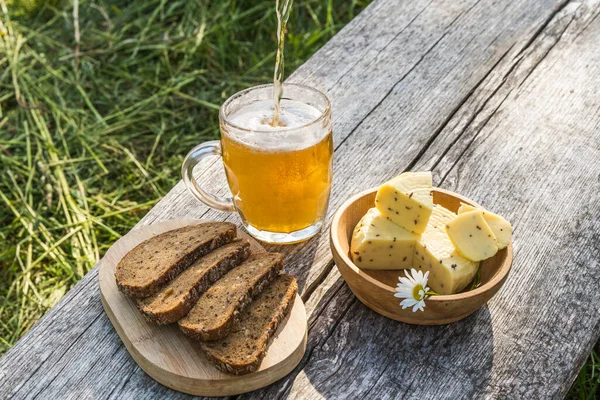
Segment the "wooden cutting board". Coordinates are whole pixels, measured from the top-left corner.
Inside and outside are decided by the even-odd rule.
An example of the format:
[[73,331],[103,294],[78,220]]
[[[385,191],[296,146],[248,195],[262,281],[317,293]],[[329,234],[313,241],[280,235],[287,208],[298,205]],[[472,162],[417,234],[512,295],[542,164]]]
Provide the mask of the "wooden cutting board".
[[[187,220],[167,221],[133,230],[114,244],[99,263],[99,284],[102,301],[105,311],[130,354],[140,367],[155,380],[168,387],[189,394],[203,396],[223,396],[240,394],[264,387],[282,378],[292,371],[302,358],[306,348],[307,332],[307,321],[304,305],[300,297],[296,296],[295,302],[289,315],[281,324],[269,348],[265,358],[256,372],[241,376],[230,375],[219,371],[209,364],[196,342],[184,336],[175,324],[164,326],[157,326],[146,321],[137,309],[132,300],[118,291],[115,279],[115,267],[126,253],[145,240],[160,233],[188,225],[202,223],[202,220]],[[265,252],[261,245],[244,232],[238,231],[238,236],[249,241],[253,252]]]

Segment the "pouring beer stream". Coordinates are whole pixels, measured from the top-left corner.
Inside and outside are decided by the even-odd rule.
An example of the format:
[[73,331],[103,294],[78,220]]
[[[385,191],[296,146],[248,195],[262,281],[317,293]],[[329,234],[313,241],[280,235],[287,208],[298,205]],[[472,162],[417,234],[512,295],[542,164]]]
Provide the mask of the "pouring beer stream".
[[283,86],[282,86],[284,71],[284,50],[285,34],[286,28],[293,2],[293,0],[283,0],[281,3],[280,0],[276,0],[276,13],[278,22],[277,35],[278,46],[277,47],[276,59],[274,73],[273,99],[274,101],[274,114],[270,125],[277,127],[280,123],[279,119],[280,111],[280,104],[283,93]]
[[[221,142],[208,142],[193,149],[187,156],[182,169],[185,183],[190,191],[201,201],[214,208],[225,211],[237,211],[246,230],[257,239],[271,243],[294,243],[305,240],[315,235],[323,227],[329,199],[333,169],[333,140],[331,118],[331,105],[326,95],[309,86],[293,84],[283,84],[284,72],[284,38],[293,0],[276,0],[276,11],[278,22],[277,37],[278,41],[273,84],[253,87],[234,94],[220,108]],[[204,190],[194,179],[193,167],[203,158],[212,155],[221,155],[232,197],[219,197]]]

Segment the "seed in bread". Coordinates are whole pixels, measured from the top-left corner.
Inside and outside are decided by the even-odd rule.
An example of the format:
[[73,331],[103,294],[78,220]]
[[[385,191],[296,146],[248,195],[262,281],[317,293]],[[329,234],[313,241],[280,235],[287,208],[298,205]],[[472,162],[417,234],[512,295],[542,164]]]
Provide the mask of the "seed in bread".
[[201,342],[200,346],[210,362],[219,370],[237,375],[241,375],[256,371],[265,357],[269,343],[273,337],[280,323],[290,311],[293,306],[298,287],[294,277],[287,274],[281,274],[268,286],[257,297],[241,314],[232,333],[224,339],[208,342]]
[[198,260],[173,280],[167,284],[156,294],[150,297],[138,300],[137,305],[139,309],[149,321],[159,324],[167,324],[175,322],[185,316],[195,304],[202,293],[230,270],[248,258],[250,254],[250,243],[246,240],[237,240],[218,248]]
[[283,268],[283,258],[281,254],[275,253],[259,253],[252,256],[242,264],[230,271],[203,294],[187,316],[177,322],[184,333],[192,338],[206,341],[222,339],[230,333],[237,315],[277,276]]
[[211,222],[192,225],[162,233],[141,243],[123,257],[117,266],[115,274],[117,285],[120,291],[132,297],[141,298],[150,296],[158,292],[161,286],[175,277],[199,258],[205,255],[214,249],[232,241],[236,235],[236,228],[234,224],[225,222]]

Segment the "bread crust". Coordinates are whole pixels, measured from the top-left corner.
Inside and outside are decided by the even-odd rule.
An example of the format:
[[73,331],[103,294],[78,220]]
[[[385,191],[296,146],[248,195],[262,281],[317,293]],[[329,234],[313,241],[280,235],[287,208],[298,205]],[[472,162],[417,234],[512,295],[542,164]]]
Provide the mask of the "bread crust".
[[[154,296],[144,299],[138,300],[136,304],[138,308],[148,321],[161,325],[173,323],[187,315],[203,293],[219,279],[230,270],[240,264],[250,256],[250,246],[248,241],[244,240],[237,240],[223,247],[236,245],[232,252],[215,261],[203,271],[201,276],[196,277],[197,280],[192,288],[183,295],[183,299],[169,309],[161,306],[161,299],[169,285]],[[201,263],[204,258],[200,258],[187,270],[182,274],[187,274],[187,271],[193,270],[198,263]],[[171,282],[174,284],[181,275]],[[210,253],[208,255],[204,257],[210,257]]]
[[[282,298],[277,308],[274,310],[270,320],[265,328],[263,333],[255,342],[258,350],[255,356],[242,362],[233,362],[225,358],[220,352],[216,352],[211,349],[211,346],[218,342],[201,342],[200,346],[209,361],[214,366],[221,371],[236,375],[244,375],[256,371],[259,367],[267,352],[269,346],[280,324],[286,317],[292,309],[298,289],[296,280],[293,276],[286,274],[281,274],[279,279],[288,279],[292,281]],[[240,325],[236,325],[236,329],[244,330],[244,326]]]
[[[212,251],[235,240],[237,227],[230,223],[206,223],[168,231],[142,242],[127,254],[116,267],[115,277],[119,290],[132,298],[147,321],[161,325],[176,322],[185,335],[200,341],[199,345],[211,364],[221,371],[236,375],[248,374],[258,369],[279,326],[292,309],[298,289],[297,283],[293,275],[281,274],[284,264],[282,255],[277,253],[260,253],[250,257],[250,244],[245,240],[239,240],[209,256]],[[203,295],[205,300],[199,308]],[[206,256],[203,262],[200,258]]]
[[[233,224],[225,222],[205,223],[177,229],[162,233],[143,242],[138,245],[124,256],[116,267],[115,276],[118,289],[123,293],[133,298],[144,298],[156,294],[164,284],[172,280],[199,258],[217,248],[234,240],[236,236],[237,227]],[[173,248],[162,249],[156,247],[161,244],[161,240],[169,236],[173,237],[183,231],[189,231],[194,229],[215,229],[220,232],[216,235],[206,238],[182,255],[174,262],[169,265],[161,272],[151,271],[144,283],[135,282],[130,276],[139,273],[143,274],[144,261],[140,259],[143,252],[148,253],[148,248],[152,248],[154,252],[165,253],[177,250]]]
[[[261,276],[257,280],[254,285],[248,287],[248,291],[239,301],[232,313],[227,316],[221,325],[208,329],[198,324],[191,323],[185,318],[180,320],[178,324],[183,333],[187,336],[193,339],[203,341],[213,341],[221,339],[229,335],[237,319],[237,315],[243,311],[252,301],[258,295],[278,276],[283,268],[283,257],[278,253],[278,258],[273,265]],[[194,312],[193,308],[190,314]]]

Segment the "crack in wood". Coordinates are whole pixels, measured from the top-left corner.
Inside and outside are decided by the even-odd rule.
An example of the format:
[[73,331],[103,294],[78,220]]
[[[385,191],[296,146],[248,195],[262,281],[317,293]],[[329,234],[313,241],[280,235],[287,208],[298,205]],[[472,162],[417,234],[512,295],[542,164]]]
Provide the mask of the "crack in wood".
[[[448,152],[460,139],[490,102],[506,84],[511,76],[527,57],[527,51],[531,48],[536,48],[535,44],[544,36],[550,36],[547,31],[553,28],[556,17],[558,22],[562,17],[557,17],[573,0],[567,0],[560,4],[542,24],[514,57],[510,66],[500,81],[477,109],[473,112],[455,140],[444,152],[434,165],[434,169]],[[458,112],[471,98],[474,94],[497,69],[513,49],[516,43],[513,43],[502,55],[498,60],[461,100],[430,138],[416,156],[409,164],[405,170],[409,170],[415,166],[432,144],[454,118]],[[573,20],[577,9],[568,14],[571,18],[556,37],[555,41],[541,58],[537,58],[530,71],[520,82],[517,86],[513,85],[500,102],[485,119],[456,160],[440,180],[439,184],[443,183],[481,132],[511,94],[515,88],[520,88],[539,64],[544,60],[547,55],[560,41]],[[310,361],[314,351],[317,347],[321,350],[335,332],[338,326],[356,302],[356,298],[342,309],[340,315],[335,320],[327,335],[310,349],[305,361],[303,360],[294,373],[295,377]],[[400,82],[408,76],[414,69],[446,34],[446,31],[438,40],[400,80],[388,91],[384,97],[357,125],[338,147],[342,145],[374,111],[378,108]],[[327,275],[332,269],[334,263],[329,261],[326,268],[327,273],[320,275],[314,286],[306,297],[307,301],[314,291],[325,279]],[[332,296],[325,306],[313,314],[313,326],[321,315],[325,312],[333,297],[345,285],[342,285]],[[377,385],[379,380],[371,385],[371,389]]]
[[600,15],[600,9],[590,20],[587,24],[585,24],[581,30],[576,35],[573,39],[573,43],[574,42],[578,39],[580,35],[584,33],[587,29]]
[[332,270],[335,264],[332,258],[327,263],[315,280],[309,284],[309,286],[304,289],[304,292],[301,297],[304,303],[308,301],[313,293],[322,283],[327,277]]
[[534,33],[526,43],[519,53],[518,53],[516,57],[520,56],[526,49],[530,48],[532,44],[541,34],[555,17],[559,13],[569,5],[573,0],[564,0],[563,2],[558,4],[555,8],[548,16],[540,26],[536,29]]
[[[556,39],[553,43],[542,55],[536,62],[525,77],[520,83],[517,87],[517,89],[520,89],[522,85],[526,82],[529,77],[537,68],[543,61],[546,57],[559,42],[561,39],[564,33],[569,27],[575,18],[574,13],[568,15],[572,18],[570,18],[568,23],[566,25],[561,31]],[[546,36],[550,36],[554,37],[556,35],[544,35]],[[577,9],[580,7],[578,5]]]
[[382,370],[378,379],[366,389],[364,397],[366,398],[369,393],[374,389],[385,376],[385,372],[387,371],[391,364],[393,359],[390,359],[385,365],[383,370]]
[[[548,54],[559,42],[570,25],[575,18],[575,14],[581,5],[567,15],[571,17],[567,24],[557,33],[550,35],[546,31],[552,31],[554,25],[562,19],[559,15],[566,7],[575,2],[568,0],[559,5],[543,23],[541,28],[537,29],[534,34],[525,44],[513,58],[513,63],[504,75],[499,83],[485,99],[483,103],[472,114],[453,142],[448,145],[430,169],[435,169],[440,162],[460,140],[466,131],[470,129],[472,124],[495,96],[505,85],[517,67],[521,66],[526,57],[529,50],[537,48],[536,43],[549,36],[557,38],[541,57],[536,57],[535,61],[528,73],[517,85],[513,85],[500,102],[478,128],[475,134],[467,143],[460,155],[437,184],[443,183],[450,172],[466,152],[500,107],[515,89],[519,89]],[[450,123],[463,105],[467,103],[473,95],[485,82],[514,47],[516,43],[513,43],[510,47],[494,65],[453,110],[405,170],[410,170],[420,161],[422,157],[435,141],[443,130],[447,128]]]
[[[438,182],[438,186],[444,183],[447,177],[464,155],[470,147],[472,143],[476,140],[480,132],[486,127],[488,123],[504,103],[511,93],[514,88],[511,88],[507,94],[487,117],[480,126],[480,127],[469,141],[463,150],[452,165]],[[434,169],[448,153],[455,143],[458,142],[479,114],[488,103],[496,94],[504,84],[504,79],[503,83],[494,89],[493,93],[487,98],[481,108],[473,114],[469,121],[461,131],[455,142],[450,146],[446,150],[434,165]],[[513,234],[517,231],[515,230]]]
[[[49,356],[50,357],[52,354],[51,352],[50,355],[40,362],[38,364],[31,374],[32,376],[37,374],[37,373],[42,366],[44,366],[45,362]],[[26,382],[27,381],[22,381],[18,386],[14,388],[12,394],[18,393]],[[2,379],[4,379],[7,377],[3,376],[2,375]]]
[[[420,161],[423,156],[457,114],[460,109],[471,99],[473,95],[477,90],[494,71],[504,58],[514,46],[513,44],[486,73],[458,103],[434,132],[425,144],[405,169],[405,171],[409,171]],[[441,156],[439,160],[435,163],[433,167],[437,166],[440,160],[445,156],[452,146],[452,142]],[[485,101],[479,110],[483,109],[489,100],[496,92],[500,88],[498,87]],[[475,112],[465,127],[469,125],[477,116],[478,112]],[[465,131],[460,133],[456,140],[457,142]]]
[[[326,300],[322,307],[320,307],[321,311],[322,312],[314,313],[312,314],[308,322],[309,330],[309,333],[314,326],[315,326],[317,322],[319,317],[323,315],[323,312],[327,310],[328,307],[342,289],[347,285],[343,282],[335,289],[332,295],[325,299]],[[341,282],[342,278],[340,276],[336,282]],[[343,309],[346,311],[348,309]]]
[[350,132],[347,136],[343,138],[339,144],[335,146],[335,151],[337,151],[358,129],[372,114],[372,113],[378,109],[381,105],[389,96],[402,81],[415,70],[415,69],[424,59],[439,43],[446,36],[448,32],[446,30],[434,43],[433,45],[429,47],[425,53],[420,56],[416,63],[412,65],[410,69],[397,81],[394,84],[384,95],[380,100],[356,125]]
[[[295,369],[286,377],[286,381],[291,382],[290,377],[294,377],[303,370],[305,366],[309,363],[315,350],[316,350],[318,345],[320,344],[319,350],[322,350],[322,346],[328,341],[330,337],[334,334],[337,327],[344,317],[352,307],[354,305],[357,303],[358,300],[355,296],[352,301],[348,303],[348,307],[346,307],[342,313],[334,322],[332,328],[324,339],[320,341],[310,348],[307,345],[307,354],[303,358]],[[340,290],[344,286],[342,285],[336,292]],[[284,396],[285,392],[281,394]],[[326,307],[322,308],[325,309]],[[310,334],[310,327],[309,332]]]
[[561,5],[552,14],[552,18],[546,20],[543,25],[545,30],[537,30],[533,40],[529,40],[514,58],[514,62],[503,77],[500,83],[487,98],[480,108],[476,111],[465,125],[454,142],[450,144],[442,155],[434,165],[434,169],[455,144],[471,126],[474,121],[489,102],[507,82],[517,67],[519,67],[527,57],[526,53],[533,48],[538,48],[535,44],[540,41],[549,36],[557,38],[542,55],[541,57],[535,57],[534,64],[530,68],[527,74],[517,85],[513,85],[492,112],[488,115],[451,166],[441,178],[439,184],[443,183],[451,172],[478,137],[481,132],[515,89],[520,89],[534,71],[543,61],[550,52],[560,41],[563,35],[569,27],[575,18],[575,12],[579,9],[580,5],[567,16],[571,17],[566,25],[562,28],[558,34],[548,35],[545,31],[552,30],[555,24],[559,22],[563,17],[558,16],[568,5],[575,2],[569,0]]

